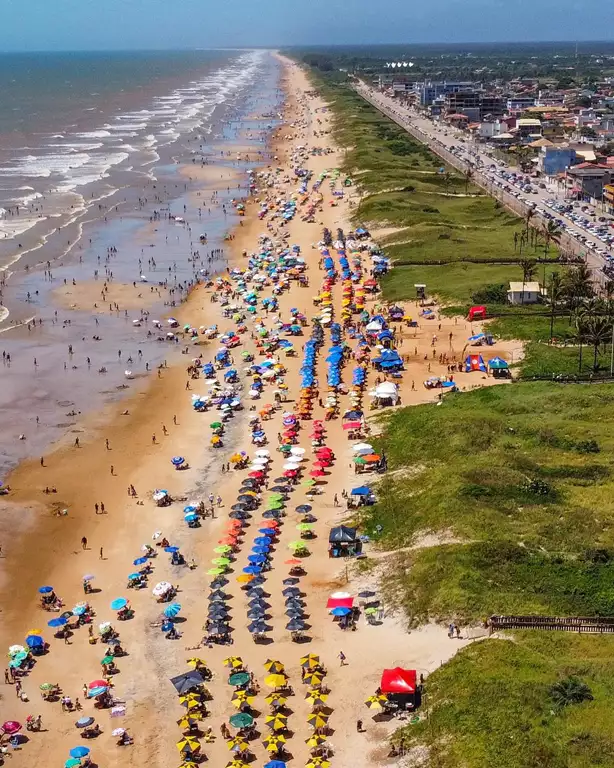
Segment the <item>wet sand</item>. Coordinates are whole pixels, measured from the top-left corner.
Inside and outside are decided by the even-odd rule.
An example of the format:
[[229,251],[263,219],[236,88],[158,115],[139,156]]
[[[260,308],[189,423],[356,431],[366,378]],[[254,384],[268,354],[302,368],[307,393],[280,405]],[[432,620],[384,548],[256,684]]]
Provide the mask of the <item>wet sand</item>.
[[[12,490],[3,522],[2,594],[3,618],[0,637],[5,646],[22,640],[29,627],[44,625],[49,616],[38,608],[37,586],[51,583],[69,607],[82,598],[80,579],[85,572],[96,574],[93,586],[102,590],[89,598],[97,613],[95,622],[113,618],[109,601],[122,595],[130,598],[137,615],[118,628],[130,656],[119,659],[114,693],[127,704],[127,717],[111,721],[106,711],[95,714],[105,733],[89,744],[96,764],[169,766],[179,759],[175,744],[181,733],[175,722],[183,713],[168,678],[183,671],[202,635],[208,564],[244,473],[220,474],[220,466],[237,448],[250,449],[246,412],[233,423],[221,454],[209,449],[206,428],[212,414],[195,414],[189,401],[194,390],[186,391],[186,366],[196,350],[192,347],[182,360],[160,371],[160,378],[137,380],[128,397],[81,422],[80,447],[75,447],[73,432],[41,461],[24,462],[8,477]],[[355,594],[366,587],[377,589],[376,577],[358,579],[351,566],[327,558],[328,529],[347,515],[332,499],[354,485],[351,446],[339,420],[328,423],[327,443],[336,454],[335,471],[327,476],[323,494],[315,497],[316,532],[302,585],[306,595],[311,641],[303,646],[290,642],[281,595],[287,570],[282,564],[300,518],[290,508],[305,501],[304,488],[294,491],[265,589],[271,593],[272,645],[255,645],[246,629],[244,598],[234,577],[244,564],[245,553],[240,554],[228,587],[233,607],[233,646],[198,650],[213,671],[211,713],[202,726],[212,726],[217,740],[202,747],[211,765],[225,765],[230,754],[218,731],[234,711],[222,659],[231,654],[242,655],[263,688],[256,705],[264,712],[264,662],[267,657],[283,660],[297,695],[291,701],[289,748],[297,765],[305,764],[310,752],[304,741],[312,732],[305,722],[310,709],[300,682],[299,657],[308,652],[318,653],[327,668],[335,765],[369,766],[386,760],[383,742],[396,723],[374,721],[362,701],[376,689],[382,668],[399,664],[426,674],[471,640],[449,641],[445,629],[431,625],[408,635],[401,617],[386,615],[380,627],[361,621],[357,632],[340,632],[325,608],[328,595],[339,588]],[[53,638],[49,629],[43,633],[51,643],[50,653],[41,659],[23,685],[33,703],[20,703],[8,686],[0,706],[3,717],[23,720],[28,712],[42,713],[47,732],[32,735],[14,763],[43,764],[65,760],[68,749],[79,742],[73,715],[60,712],[59,704],[40,703],[37,687],[46,680],[57,681],[71,697],[82,696],[82,685],[100,676],[101,646],[89,646],[84,629],[67,646]],[[141,548],[158,529],[181,548],[187,559],[195,557],[196,570],[172,567],[162,552],[154,561],[152,583],[166,579],[179,586],[178,600],[182,606],[182,639],[172,643],[152,624],[161,613],[148,590],[126,595],[126,578]],[[278,129],[274,153],[287,171],[292,143],[331,147],[334,153],[308,159],[315,176],[340,164],[342,157],[330,138],[313,136],[316,116],[327,126],[322,100],[304,95],[312,88],[301,71],[285,61],[286,121],[295,127]],[[347,200],[331,208],[332,194],[323,186],[324,203],[311,225],[298,216],[288,225],[291,243],[297,242],[309,264],[309,288],[294,287],[280,298],[281,313],[286,316],[293,305],[312,316],[312,298],[320,281],[316,243],[323,227],[349,229]],[[446,370],[432,355],[432,330],[421,325],[408,341],[411,371],[403,375],[403,404],[435,400],[437,393],[423,389],[418,382]],[[167,508],[156,508],[149,495],[156,488],[167,488],[172,495],[197,500],[212,492],[224,498],[217,517],[193,532],[183,524],[182,501]],[[177,320],[199,326],[220,322],[219,305],[210,302],[211,290],[199,285],[176,311]],[[257,203],[252,200],[232,243],[233,258],[240,262],[242,249],[252,250],[267,224],[256,218]],[[441,319],[441,336],[452,333],[451,349],[462,351],[467,330],[461,322]],[[276,474],[283,460],[273,449],[282,418],[279,412],[266,426]],[[301,356],[285,361],[290,394],[299,391]],[[134,746],[119,749],[109,731],[118,725],[127,727],[136,740]],[[183,473],[173,469],[169,458],[184,455],[192,467]],[[253,746],[259,765],[267,760],[260,739]],[[463,387],[481,383],[474,374],[460,375]],[[293,193],[296,183],[288,182],[279,192],[284,196]],[[333,298],[337,312],[342,304],[339,284]],[[96,516],[94,505],[103,501],[107,513]],[[318,375],[325,379],[325,361],[319,360]],[[138,499],[127,496],[130,483],[137,489]],[[363,719],[364,733],[356,733],[356,719]],[[339,651],[347,655],[347,665],[339,666]],[[69,510],[66,516],[54,517],[57,508]],[[57,494],[45,494],[46,486],[56,486]],[[88,539],[87,549],[80,548],[83,535]],[[83,715],[95,712],[86,702]]]

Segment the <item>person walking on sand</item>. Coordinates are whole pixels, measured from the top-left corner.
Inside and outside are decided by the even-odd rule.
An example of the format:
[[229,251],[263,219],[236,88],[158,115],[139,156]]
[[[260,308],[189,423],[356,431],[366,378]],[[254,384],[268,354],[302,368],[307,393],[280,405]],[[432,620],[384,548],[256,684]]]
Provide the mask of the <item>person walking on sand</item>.
[[99,513],[99,507],[98,503],[95,503],[95,514],[98,515]]
[[101,560],[103,560],[104,559],[103,554],[103,547],[100,547],[99,558]]
[[343,651],[340,651],[338,655],[338,657],[340,660],[340,665],[341,667],[346,665],[346,656]]
[[88,542],[86,537],[84,535],[81,540],[82,549],[85,550],[87,549],[87,544]]

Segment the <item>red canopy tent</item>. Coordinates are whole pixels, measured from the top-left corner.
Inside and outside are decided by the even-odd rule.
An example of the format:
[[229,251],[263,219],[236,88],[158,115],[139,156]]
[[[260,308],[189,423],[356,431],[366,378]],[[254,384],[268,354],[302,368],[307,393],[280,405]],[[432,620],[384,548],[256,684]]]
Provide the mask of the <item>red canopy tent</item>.
[[469,310],[469,315],[468,319],[471,321],[481,319],[486,319],[487,310],[486,306],[481,305],[477,306],[472,306]]
[[333,609],[338,607],[351,608],[353,607],[354,599],[353,597],[343,598],[334,598],[330,597],[327,602],[327,609]]
[[382,693],[386,694],[390,693],[401,694],[412,694],[416,692],[417,676],[415,670],[408,670],[398,667],[391,669],[385,669],[382,674],[380,685]]

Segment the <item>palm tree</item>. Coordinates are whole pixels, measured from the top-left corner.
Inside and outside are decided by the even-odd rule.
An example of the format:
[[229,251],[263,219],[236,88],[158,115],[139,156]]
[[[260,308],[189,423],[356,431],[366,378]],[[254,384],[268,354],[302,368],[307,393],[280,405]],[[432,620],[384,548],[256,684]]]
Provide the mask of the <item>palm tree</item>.
[[552,242],[558,243],[559,242],[562,231],[561,227],[551,220],[547,221],[542,228],[541,232],[544,238],[544,257],[548,255],[550,244]]
[[550,342],[552,342],[555,311],[557,304],[564,295],[564,291],[562,275],[558,272],[553,272],[550,276],[548,288],[548,294],[551,305],[550,330]]
[[468,190],[469,184],[474,174],[473,170],[469,167],[465,172],[464,174],[465,182],[465,192],[466,196],[468,194]]
[[525,283],[530,282],[535,275],[537,268],[535,260],[531,259],[525,259],[519,262],[519,266],[521,267],[523,274],[522,290],[522,294],[521,303],[524,304]]
[[608,320],[603,316],[591,314],[586,317],[585,326],[585,338],[587,342],[593,346],[594,355],[593,364],[593,371],[598,371],[599,366],[597,360],[600,346],[607,344],[611,336],[611,326]]
[[532,218],[535,216],[535,212],[532,208],[528,208],[525,216],[526,232],[528,236]]
[[550,686],[549,694],[555,705],[559,709],[569,706],[593,700],[593,696],[591,690],[588,685],[577,678],[573,676],[569,676]]
[[570,308],[573,312],[580,304],[594,295],[593,282],[590,270],[584,263],[567,270],[563,279],[565,294],[568,300]]

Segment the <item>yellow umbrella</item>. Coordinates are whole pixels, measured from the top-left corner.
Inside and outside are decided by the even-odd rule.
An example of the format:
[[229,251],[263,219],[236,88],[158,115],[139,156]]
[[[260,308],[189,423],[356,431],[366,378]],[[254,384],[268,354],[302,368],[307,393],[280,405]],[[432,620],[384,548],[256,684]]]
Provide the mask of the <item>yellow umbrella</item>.
[[284,665],[280,661],[268,659],[264,664],[265,669],[271,673],[276,674],[284,672]]
[[320,673],[312,672],[313,673],[308,673],[304,676],[303,681],[304,683],[312,685],[319,685],[322,681],[323,677]]
[[185,715],[177,721],[178,726],[182,729],[186,729],[191,727],[197,722],[196,718],[192,717],[188,715]]
[[300,665],[307,668],[311,668],[318,665],[320,662],[320,657],[315,654],[308,654],[302,657],[300,660]]
[[377,709],[382,708],[384,704],[388,701],[387,697],[383,695],[372,695],[365,701],[365,705],[370,709]]
[[237,699],[233,698],[231,703],[238,709],[242,706],[242,704],[246,702],[250,705],[254,702],[255,698],[256,697],[251,696],[241,699]]
[[227,658],[223,662],[225,666],[233,668],[243,667],[243,663],[242,658],[238,656],[232,656]]
[[288,677],[284,674],[271,674],[266,677],[264,681],[267,686],[274,688],[281,687],[285,685]]
[[251,697],[251,694],[247,693],[249,692],[245,690],[235,690],[232,697],[233,702],[235,700],[244,701]]
[[325,703],[328,698],[328,694],[323,694],[317,690],[311,690],[306,693],[305,699],[309,701],[313,705],[320,705]]
[[244,457],[239,454],[233,454],[235,455],[231,456],[230,461],[233,463],[238,463],[244,460]]
[[241,574],[241,575],[237,577],[236,581],[240,583],[247,583],[251,582],[254,578],[254,576],[250,574]]
[[310,747],[316,747],[326,741],[326,737],[321,734],[314,734],[308,738],[305,743]]
[[271,746],[275,747],[286,742],[286,738],[281,734],[272,734],[268,736],[263,740],[263,742],[267,748]]
[[201,665],[206,666],[206,662],[202,659],[197,657],[193,657],[193,658],[188,659],[186,663],[191,664],[189,665],[197,666]]
[[185,755],[186,759],[184,761],[179,767],[180,768],[194,768],[196,767],[196,763],[192,760],[191,760],[189,755]]
[[226,742],[229,750],[245,751],[249,749],[249,745],[247,741],[246,741],[240,737],[236,737]]
[[38,629],[31,629],[25,634],[30,635],[42,635],[42,630]]
[[272,693],[267,696],[265,700],[269,705],[273,705],[282,706],[286,703],[287,699],[279,694]]
[[306,768],[329,768],[331,762],[326,760],[321,760],[321,761],[316,758],[312,758],[312,759],[306,766]]
[[177,747],[180,752],[196,752],[200,750],[200,743],[197,739],[187,736],[177,742]]
[[265,718],[265,724],[274,730],[282,730],[286,728],[287,722],[287,717],[280,714],[270,715]]
[[234,759],[228,763],[226,768],[247,768],[247,763],[239,759]]
[[328,720],[328,716],[318,712],[309,715],[307,719],[308,724],[315,728],[321,728],[326,725]]

